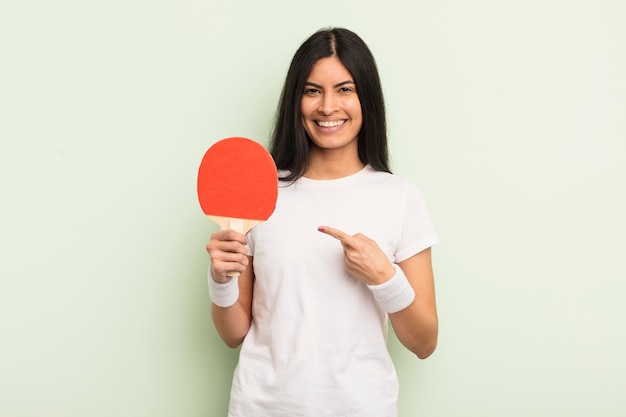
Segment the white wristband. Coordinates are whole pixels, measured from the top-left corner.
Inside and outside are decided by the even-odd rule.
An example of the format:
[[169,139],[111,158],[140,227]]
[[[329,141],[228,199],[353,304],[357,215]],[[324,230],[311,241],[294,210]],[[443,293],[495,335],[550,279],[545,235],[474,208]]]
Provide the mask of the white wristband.
[[238,276],[234,276],[227,283],[221,283],[214,280],[211,269],[209,266],[208,280],[209,294],[212,302],[218,306],[223,307],[229,307],[235,304],[239,297]]
[[372,292],[376,301],[388,313],[394,313],[402,310],[409,306],[413,301],[415,297],[415,293],[402,269],[397,264],[393,264],[396,272],[390,280],[382,284],[376,285],[367,285]]

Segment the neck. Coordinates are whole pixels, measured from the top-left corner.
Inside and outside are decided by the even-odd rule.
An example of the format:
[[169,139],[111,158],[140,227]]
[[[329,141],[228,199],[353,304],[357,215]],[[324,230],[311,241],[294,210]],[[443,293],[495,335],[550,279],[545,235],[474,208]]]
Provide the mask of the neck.
[[342,152],[326,152],[317,148],[311,149],[309,166],[303,177],[318,180],[328,180],[342,178],[356,173],[363,169],[365,165],[360,160],[357,153],[352,152],[348,153]]

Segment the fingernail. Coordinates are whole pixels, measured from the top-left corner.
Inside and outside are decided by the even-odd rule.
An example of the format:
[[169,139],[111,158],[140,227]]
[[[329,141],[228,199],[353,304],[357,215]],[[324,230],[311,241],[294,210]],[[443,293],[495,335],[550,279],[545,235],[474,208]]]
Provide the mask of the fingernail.
[[322,232],[326,232],[325,231],[324,227],[320,226],[319,228],[318,226],[318,231]]

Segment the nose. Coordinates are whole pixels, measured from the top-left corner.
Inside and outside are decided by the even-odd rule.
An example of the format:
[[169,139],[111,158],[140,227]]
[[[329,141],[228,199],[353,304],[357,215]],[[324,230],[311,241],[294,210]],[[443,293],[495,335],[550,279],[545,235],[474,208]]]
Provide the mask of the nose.
[[328,115],[332,114],[336,109],[336,100],[332,93],[331,95],[327,93],[322,95],[320,101],[318,110],[321,114]]

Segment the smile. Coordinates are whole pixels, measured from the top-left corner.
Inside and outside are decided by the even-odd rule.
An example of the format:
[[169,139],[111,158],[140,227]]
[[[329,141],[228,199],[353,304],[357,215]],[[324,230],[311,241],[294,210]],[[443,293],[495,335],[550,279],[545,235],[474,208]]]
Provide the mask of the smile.
[[337,120],[333,121],[316,121],[316,124],[321,127],[325,127],[329,128],[338,126],[343,124],[346,123],[346,120]]

